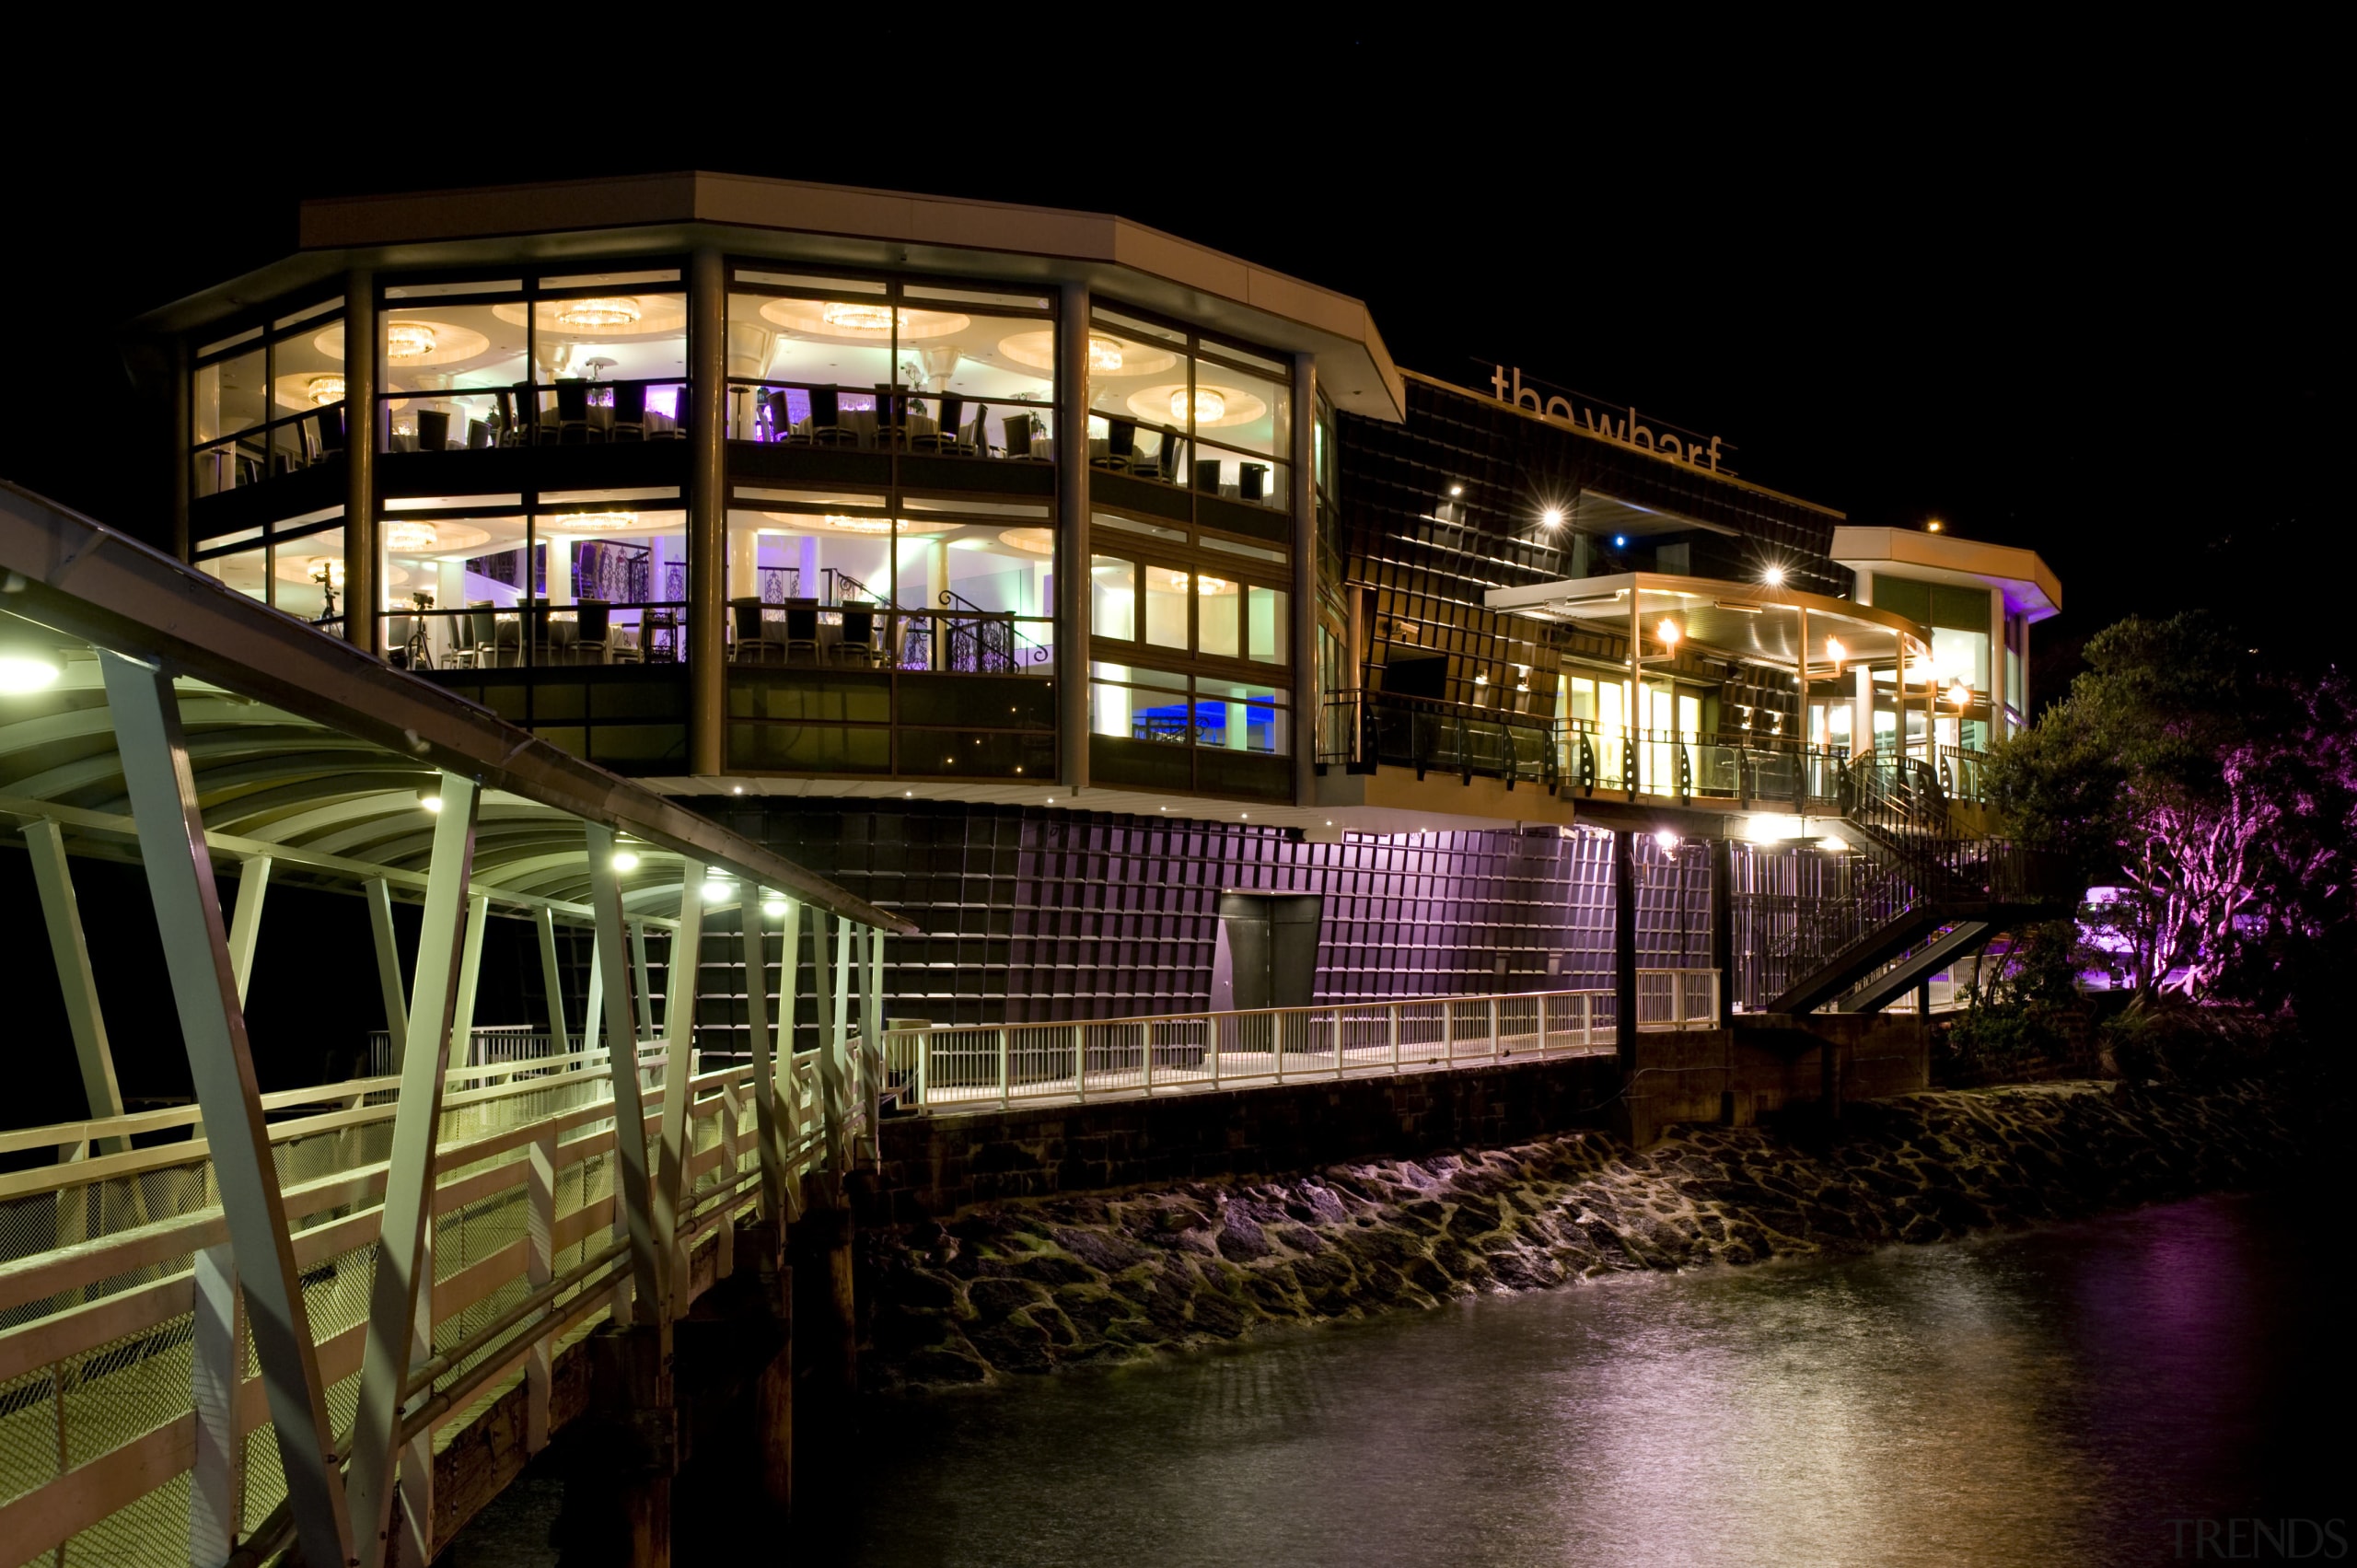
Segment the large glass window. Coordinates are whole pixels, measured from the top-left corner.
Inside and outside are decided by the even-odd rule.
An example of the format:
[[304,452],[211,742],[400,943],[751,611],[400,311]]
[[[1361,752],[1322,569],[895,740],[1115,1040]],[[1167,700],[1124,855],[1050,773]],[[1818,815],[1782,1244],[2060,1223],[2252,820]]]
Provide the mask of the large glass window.
[[1159,654],[1282,666],[1290,662],[1290,589],[1272,580],[1286,568],[1283,552],[1101,512],[1095,514],[1094,539],[1109,552],[1094,556],[1092,636],[1100,644],[1136,643]]
[[1288,693],[1272,685],[1102,660],[1091,665],[1090,708],[1093,768],[1105,784],[1282,797],[1289,785],[1290,717]]
[[[947,515],[893,517],[880,494],[741,490],[729,519],[728,593],[731,658],[741,663],[941,673],[1050,675],[1053,662],[1052,540],[1044,507],[1003,506],[1004,518]],[[740,504],[761,498],[770,509],[754,512]]]
[[1099,310],[1092,322],[1090,397],[1092,462],[1116,471],[1192,488],[1206,494],[1282,512],[1290,506],[1291,398],[1289,367],[1279,359],[1238,345],[1197,337],[1120,310]]
[[539,278],[398,284],[384,291],[378,345],[381,395],[377,440],[388,452],[482,450],[531,445],[594,445],[673,438],[682,435],[686,418],[686,299],[678,268],[550,274]]
[[386,647],[394,661],[414,668],[470,669],[675,663],[684,659],[688,578],[685,517],[677,490],[611,493],[545,493],[530,497],[441,497],[389,504],[378,525],[385,563]]
[[308,468],[342,453],[344,434],[340,297],[302,307],[216,342],[198,346],[191,378],[192,488],[196,497],[212,495]]
[[916,456],[1028,460],[1052,455],[1052,410],[1055,394],[1055,327],[1051,298],[1034,294],[798,274],[740,267],[733,275],[728,301],[728,431],[732,439],[785,446],[898,452]]

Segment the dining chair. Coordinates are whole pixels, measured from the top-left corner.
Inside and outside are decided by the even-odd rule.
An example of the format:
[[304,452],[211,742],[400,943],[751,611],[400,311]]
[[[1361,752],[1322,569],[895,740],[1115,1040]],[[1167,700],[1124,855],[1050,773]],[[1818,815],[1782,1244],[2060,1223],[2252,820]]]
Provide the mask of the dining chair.
[[1032,435],[1029,412],[1017,408],[1005,411],[1004,419],[1004,454],[1009,459],[1028,459],[1031,457]]
[[417,414],[417,449],[421,451],[442,451],[448,448],[450,416],[447,411],[420,410]]
[[988,435],[988,405],[977,405],[972,423],[962,435],[966,451],[974,456],[988,457],[992,451]]
[[865,664],[873,664],[875,650],[875,613],[872,609],[846,607],[841,610],[841,632],[832,650],[836,662],[852,661]]
[[1198,458],[1193,464],[1193,474],[1198,490],[1215,494],[1219,492],[1222,461],[1214,459],[1208,460]]
[[384,645],[387,661],[400,668],[406,668],[408,652],[413,634],[413,617],[407,615],[390,615],[386,618]]
[[763,662],[772,650],[763,634],[763,601],[757,597],[740,597],[728,599],[733,633],[732,661],[741,663]]
[[911,448],[936,452],[955,452],[962,449],[962,434],[959,429],[965,402],[961,396],[946,394],[940,398],[936,429],[911,437]]
[[528,395],[515,389],[503,389],[493,393],[497,409],[498,446],[507,447],[529,445],[530,436],[523,412],[529,406]]
[[470,418],[468,423],[467,449],[479,450],[486,448],[492,445],[489,425],[482,420]]
[[782,642],[784,657],[789,662],[796,650],[808,652],[814,663],[819,659],[819,607],[816,598],[794,598],[784,601]]
[[1127,471],[1132,468],[1135,451],[1136,424],[1127,419],[1114,418],[1108,420],[1107,455],[1100,459],[1092,456],[1091,465]]
[[576,602],[576,635],[575,646],[576,662],[603,665],[611,662],[610,650],[611,605],[610,601],[586,598]]
[[340,403],[317,410],[310,417],[309,422],[316,436],[322,457],[341,455],[345,449],[344,405]]
[[642,383],[621,383],[613,386],[612,424],[609,439],[614,441],[644,441],[646,437],[645,403],[647,388]]
[[876,444],[879,449],[891,449],[897,447],[905,432],[907,412],[904,396],[895,392],[889,383],[877,385],[875,395]]
[[557,403],[557,445],[587,444],[592,438],[589,419],[589,384],[583,380],[575,379],[557,382],[555,389]]
[[856,444],[856,436],[841,424],[840,396],[837,388],[810,388],[809,442],[827,447]]
[[1265,464],[1239,463],[1238,468],[1238,492],[1240,499],[1249,503],[1259,503],[1264,498],[1264,485],[1269,470]]
[[1178,483],[1180,479],[1179,471],[1183,459],[1184,436],[1175,428],[1166,428],[1155,460],[1155,476],[1167,482]]

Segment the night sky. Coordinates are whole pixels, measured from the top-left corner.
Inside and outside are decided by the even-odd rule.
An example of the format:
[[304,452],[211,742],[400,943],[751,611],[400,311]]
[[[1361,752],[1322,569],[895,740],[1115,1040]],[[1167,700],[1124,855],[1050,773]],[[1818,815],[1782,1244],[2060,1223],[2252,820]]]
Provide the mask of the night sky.
[[[2206,603],[2245,621],[2271,653],[2330,656],[2335,628],[2258,601],[2268,568],[2330,577],[2357,565],[2345,526],[2326,520],[2324,478],[2345,442],[2327,343],[2348,336],[2328,232],[2338,213],[2321,96],[2291,60],[2245,60],[2205,40],[2037,41],[1945,39],[1883,75],[1830,48],[1804,74],[1769,63],[1812,41],[1788,37],[1613,62],[1586,32],[1488,39],[1499,59],[1573,59],[1564,72],[1496,74],[1400,35],[1343,43],[1303,34],[1264,56],[1106,46],[1076,57],[1078,140],[1052,135],[1047,101],[1010,88],[1037,79],[1046,56],[967,52],[877,87],[848,68],[821,97],[745,65],[753,107],[716,117],[642,108],[595,82],[545,84],[534,106],[505,107],[495,92],[388,116],[380,146],[353,157],[329,119],[252,122],[232,168],[188,147],[163,164],[126,165],[114,145],[69,142],[16,179],[20,233],[71,235],[70,257],[13,245],[16,375],[6,381],[0,472],[137,532],[161,521],[160,476],[134,442],[125,378],[108,331],[127,317],[292,250],[302,197],[698,168],[1115,212],[1366,300],[1400,365],[1485,387],[1492,361],[1726,440],[1742,474],[1873,523],[1922,524],[2038,549],[2063,579],[2066,614],[2038,632],[2042,693],[2057,691],[2080,638],[2125,613]],[[239,110],[192,99],[142,117],[219,141]],[[1290,48],[1307,94],[1252,97],[1235,84],[1282,85]],[[907,51],[924,36],[886,25]]]

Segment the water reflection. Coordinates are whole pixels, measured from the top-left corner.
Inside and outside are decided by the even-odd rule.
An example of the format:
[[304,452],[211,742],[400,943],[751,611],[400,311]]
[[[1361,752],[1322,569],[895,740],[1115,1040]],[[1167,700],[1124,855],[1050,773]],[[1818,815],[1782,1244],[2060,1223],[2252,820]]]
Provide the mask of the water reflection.
[[1629,1280],[1299,1334],[1197,1358],[877,1408],[865,1448],[882,1467],[859,1508],[860,1564],[1993,1564],[2168,1561],[2171,1517],[2322,1513],[2338,1504],[2349,1445],[2308,1435],[2300,1413],[2344,1410],[2350,1376],[2323,1337],[2328,1261],[2282,1205],[2213,1199],[2055,1231],[1821,1264]]

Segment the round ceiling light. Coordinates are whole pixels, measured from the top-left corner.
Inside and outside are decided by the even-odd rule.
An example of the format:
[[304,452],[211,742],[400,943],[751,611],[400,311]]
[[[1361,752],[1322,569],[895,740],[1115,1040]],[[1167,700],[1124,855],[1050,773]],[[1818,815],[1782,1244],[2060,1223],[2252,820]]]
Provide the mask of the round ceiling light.
[[[1097,375],[1133,377],[1168,370],[1178,363],[1178,354],[1154,344],[1136,342],[1100,331],[1091,331],[1087,341],[1090,368]],[[1051,329],[1016,332],[999,341],[996,352],[1013,364],[1051,373],[1055,370],[1055,332]]]
[[417,553],[434,549],[439,541],[440,536],[435,525],[425,522],[397,520],[386,524],[385,541],[389,551],[403,553]]
[[1088,340],[1089,360],[1092,368],[1107,372],[1118,372],[1122,369],[1125,357],[1122,343],[1118,340],[1102,334],[1091,333]]
[[603,296],[567,301],[558,306],[555,319],[563,325],[594,330],[611,330],[632,326],[639,321],[643,314],[638,299],[629,296]]
[[1053,552],[1053,534],[1050,528],[1041,526],[1002,529],[997,537],[1004,544],[1025,552],[1044,556],[1051,555]]
[[548,518],[549,528],[568,532],[626,532],[638,530],[640,524],[639,515],[630,512],[583,512],[552,515]]
[[421,361],[433,353],[438,335],[433,327],[421,322],[396,321],[387,325],[385,341],[387,359],[396,363]]
[[905,312],[900,312],[897,319],[894,311],[888,306],[846,302],[828,302],[822,308],[821,319],[829,326],[841,331],[878,334],[890,331],[896,324],[905,325]]
[[[1202,387],[1193,393],[1191,416],[1194,423],[1207,424],[1217,424],[1227,412],[1227,398],[1218,389]],[[1184,424],[1190,420],[1189,394],[1183,389],[1171,393],[1168,402],[1171,419]]]
[[305,390],[311,403],[316,406],[326,406],[341,401],[345,397],[346,384],[343,377],[331,375],[312,376],[306,384]]

